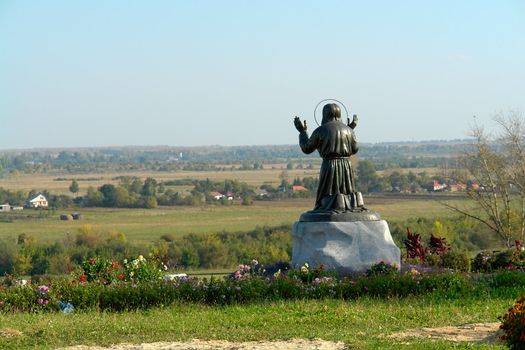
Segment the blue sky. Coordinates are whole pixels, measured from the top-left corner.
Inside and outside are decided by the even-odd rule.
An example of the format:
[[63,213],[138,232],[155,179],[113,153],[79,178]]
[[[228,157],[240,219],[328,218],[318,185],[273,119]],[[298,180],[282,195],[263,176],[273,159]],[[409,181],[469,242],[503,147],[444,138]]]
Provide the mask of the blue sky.
[[77,147],[131,145],[236,145],[291,144],[297,142],[297,133],[293,126],[293,116],[300,115],[314,128],[313,109],[321,99],[336,98],[361,117],[356,132],[361,142],[378,142],[465,138],[473,123],[473,116],[489,129],[495,125],[490,118],[498,111],[525,110],[525,1],[210,1],[123,1],[112,0],[68,1],[64,0],[30,1],[0,0],[0,149],[43,147]]

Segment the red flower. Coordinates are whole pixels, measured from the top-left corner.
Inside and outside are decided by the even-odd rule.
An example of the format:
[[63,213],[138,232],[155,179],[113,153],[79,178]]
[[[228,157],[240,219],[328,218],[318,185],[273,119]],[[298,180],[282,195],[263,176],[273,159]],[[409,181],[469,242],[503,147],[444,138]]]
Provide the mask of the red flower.
[[122,274],[118,274],[120,275],[118,276],[120,280],[124,280],[125,277],[124,274],[120,273]]
[[85,275],[81,275],[80,278],[79,278],[81,282],[85,282],[87,279]]
[[118,262],[114,261],[111,263],[111,266],[114,268],[118,267]]
[[89,260],[89,263],[95,263],[96,261],[96,259],[93,259],[93,258]]

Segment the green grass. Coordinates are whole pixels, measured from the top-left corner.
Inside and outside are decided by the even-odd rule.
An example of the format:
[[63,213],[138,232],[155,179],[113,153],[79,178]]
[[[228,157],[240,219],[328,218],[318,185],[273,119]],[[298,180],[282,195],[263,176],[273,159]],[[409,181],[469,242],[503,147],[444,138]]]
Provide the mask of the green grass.
[[[257,226],[275,226],[283,224],[290,225],[298,219],[302,212],[312,209],[314,198],[308,199],[256,202],[251,206],[233,205],[229,206],[211,205],[200,207],[165,207],[154,209],[122,209],[100,208],[83,208],[79,210],[83,215],[83,219],[78,221],[59,221],[59,215],[69,213],[75,210],[57,210],[51,217],[29,220],[13,220],[13,222],[4,222],[0,219],[0,238],[16,238],[21,232],[34,237],[40,241],[55,241],[63,238],[68,234],[75,236],[82,225],[91,225],[97,230],[104,232],[115,230],[125,233],[129,240],[138,243],[146,243],[157,240],[162,235],[169,234],[175,237],[192,233],[209,233],[225,231],[231,232],[251,230]],[[454,214],[436,201],[414,197],[395,198],[370,198],[366,205],[372,210],[378,211],[385,220],[402,220],[412,217],[431,217],[452,215]],[[24,210],[23,214],[38,217],[38,211]]]
[[486,322],[497,322],[497,317],[513,304],[515,298],[501,297],[489,300],[481,298],[467,298],[452,300],[444,300],[428,294],[429,296],[382,300],[365,298],[353,301],[332,300],[312,301],[295,301],[214,307],[192,304],[180,304],[172,307],[138,312],[104,313],[93,311],[70,314],[0,314],[0,328],[11,328],[23,332],[22,336],[10,338],[0,338],[0,349],[50,349],[63,346],[90,344],[106,345],[125,342],[130,343],[200,339],[215,339],[235,341],[272,340],[299,338],[307,339],[320,338],[325,340],[344,341],[352,348],[363,349],[393,349],[401,347],[408,349],[442,349],[465,348],[504,349],[498,345],[476,345],[456,344],[446,341],[433,341],[425,338],[395,339],[385,337],[392,333],[415,328]]

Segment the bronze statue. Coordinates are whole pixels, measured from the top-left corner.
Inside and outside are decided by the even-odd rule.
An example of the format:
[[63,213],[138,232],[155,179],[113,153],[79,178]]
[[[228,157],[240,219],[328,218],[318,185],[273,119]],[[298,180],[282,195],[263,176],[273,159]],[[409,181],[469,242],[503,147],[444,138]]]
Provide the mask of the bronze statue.
[[306,122],[302,123],[299,117],[294,117],[294,124],[299,133],[299,143],[303,153],[310,154],[317,149],[323,160],[320,172],[319,185],[314,210],[308,213],[314,213],[318,219],[320,214],[324,214],[325,217],[348,212],[363,212],[367,210],[364,206],[361,194],[355,189],[355,178],[350,157],[358,152],[358,148],[354,130],[357,124],[357,115],[354,115],[352,121],[348,118],[346,124],[341,121],[341,108],[336,103],[328,103],[323,108],[321,125],[313,131],[312,135],[308,137]]

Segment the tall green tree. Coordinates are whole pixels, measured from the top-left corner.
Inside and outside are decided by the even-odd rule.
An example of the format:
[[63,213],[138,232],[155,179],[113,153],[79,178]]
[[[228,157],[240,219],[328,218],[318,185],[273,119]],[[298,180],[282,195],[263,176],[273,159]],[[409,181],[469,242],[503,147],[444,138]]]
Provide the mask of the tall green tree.
[[69,187],[69,191],[75,194],[78,192],[79,192],[79,187],[78,182],[74,179],[73,179],[70,186]]
[[144,196],[155,196],[157,191],[157,181],[154,179],[150,177],[148,177],[145,181],[143,186],[141,194]]
[[366,193],[373,191],[375,186],[377,186],[379,180],[374,163],[369,160],[360,160],[357,166],[357,190]]

